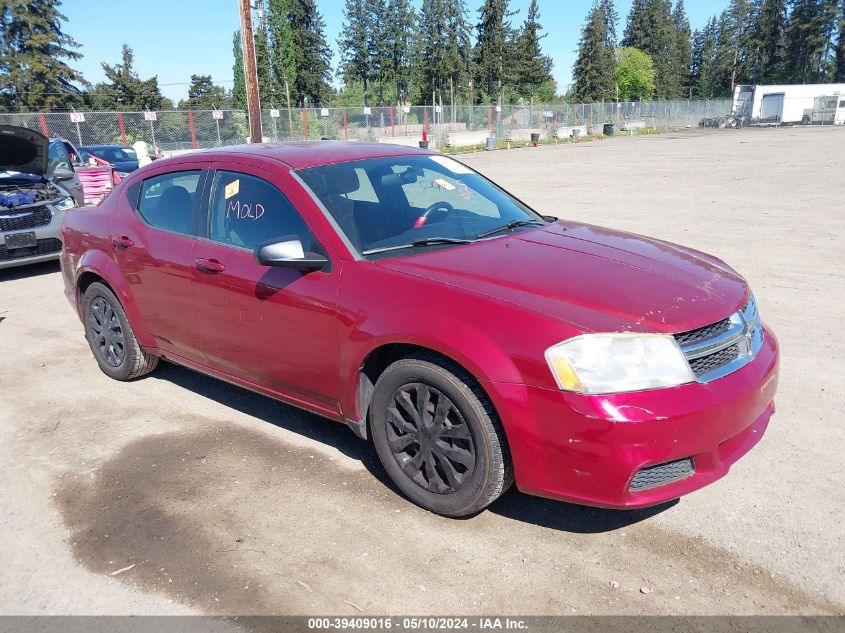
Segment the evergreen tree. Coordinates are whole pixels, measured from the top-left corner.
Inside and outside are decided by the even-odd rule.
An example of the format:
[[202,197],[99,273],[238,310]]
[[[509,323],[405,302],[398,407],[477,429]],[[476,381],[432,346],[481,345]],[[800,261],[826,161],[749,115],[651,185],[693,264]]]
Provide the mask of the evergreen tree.
[[241,33],[238,29],[233,35],[233,55],[234,59],[233,70],[232,107],[239,109],[246,109],[246,93]]
[[685,10],[683,0],[677,0],[672,16],[674,29],[674,45],[672,53],[672,87],[671,92],[677,97],[685,97],[689,98],[691,94],[692,34],[689,22]]
[[296,71],[295,84],[292,89],[298,106],[303,106],[306,98],[310,104],[321,104],[328,102],[334,92],[330,84],[331,78],[331,51],[325,37],[325,21],[317,8],[315,0],[288,0],[288,16],[293,39],[294,58]]
[[657,98],[677,98],[684,80],[678,78],[678,65],[673,56],[676,48],[675,25],[673,20],[671,0],[634,0],[628,19],[622,44],[626,47],[635,47],[647,53],[652,58],[655,68],[655,89]]
[[489,102],[501,101],[507,82],[507,64],[511,59],[513,32],[509,18],[514,14],[509,9],[509,0],[486,0],[478,10],[479,18],[477,26],[477,41],[473,53],[476,81],[481,98]]
[[833,50],[832,41],[837,12],[836,0],[791,0],[792,7],[786,31],[786,61],[785,76],[788,81],[796,83],[814,83],[824,81],[831,70],[831,54]]
[[845,0],[841,3],[839,19],[837,46],[835,51],[834,64],[834,71],[833,82],[845,82]]
[[[262,102],[266,105],[289,107],[296,103],[297,70],[293,34],[288,15],[288,0],[268,0],[266,17],[268,73],[273,93],[268,95],[262,95]],[[290,95],[290,103],[287,102]]]
[[754,34],[757,21],[754,2],[750,0],[732,0],[719,19],[719,33],[717,43],[717,58],[714,81],[717,96],[732,96],[736,84],[748,84],[752,81],[755,46]]
[[373,73],[373,68],[370,50],[370,45],[373,32],[377,31],[376,26],[361,0],[346,0],[343,12],[343,24],[341,30],[341,35],[337,42],[340,50],[341,62],[341,73],[344,83],[349,84],[355,81],[361,81],[366,95]]
[[784,36],[786,21],[786,0],[759,0],[759,6],[756,11],[757,19],[755,23],[753,36],[755,48],[755,52],[752,73],[754,83],[776,83],[782,70],[784,50]]
[[79,105],[82,101],[82,94],[77,84],[88,86],[81,74],[66,63],[80,59],[82,55],[76,51],[79,45],[62,30],[66,18],[59,10],[60,0],[37,0],[17,1],[3,0],[0,4],[0,106],[7,108],[35,110],[49,110]]
[[173,104],[161,94],[156,75],[143,81],[138,75],[134,68],[134,55],[130,47],[123,44],[121,62],[113,65],[102,63],[102,68],[106,76],[106,81],[97,84],[94,89],[90,105],[98,109],[109,110],[132,111],[172,109]]
[[446,54],[449,48],[448,43],[448,22],[447,3],[443,0],[422,0],[420,34],[417,63],[420,88],[422,94],[423,102],[428,102],[430,96],[434,94],[442,100],[444,87],[447,83],[447,77],[450,69]]
[[615,12],[611,2],[596,0],[583,27],[576,61],[573,68],[574,85],[573,96],[577,101],[588,102],[613,99],[616,97],[615,58],[614,42],[615,38]]
[[284,89],[279,90],[273,73],[270,52],[270,46],[265,23],[259,20],[257,26],[254,30],[254,46],[256,62],[259,97],[261,103],[273,103],[284,102]]
[[406,102],[410,98],[412,64],[415,54],[415,41],[413,35],[415,31],[417,16],[409,0],[388,0],[382,22],[382,34],[381,38],[386,52],[386,57],[383,61],[383,81],[386,85],[385,89],[389,89],[389,98],[393,103]]
[[694,96],[700,98],[711,98],[715,96],[715,80],[717,53],[718,27],[715,17],[711,17],[703,29],[696,31],[693,38],[691,73],[691,85]]
[[519,33],[516,43],[516,54],[515,75],[517,79],[517,90],[524,97],[534,97],[541,86],[551,80],[552,59],[542,53],[540,42],[546,35],[541,33],[542,28],[539,22],[539,8],[536,0],[531,0],[526,19]]
[[446,4],[446,31],[447,53],[445,57],[449,88],[451,97],[450,102],[454,101],[456,97],[467,102],[472,101],[471,88],[473,77],[471,31],[465,0],[454,0]]
[[190,84],[188,90],[188,98],[179,103],[179,109],[203,110],[224,109],[230,106],[230,99],[223,87],[214,84],[210,75],[200,75],[192,74],[190,80]]

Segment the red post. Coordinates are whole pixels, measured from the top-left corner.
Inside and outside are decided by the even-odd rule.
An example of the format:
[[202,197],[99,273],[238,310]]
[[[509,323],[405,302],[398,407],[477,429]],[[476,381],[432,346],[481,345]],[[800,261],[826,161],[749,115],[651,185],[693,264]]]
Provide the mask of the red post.
[[121,112],[117,112],[117,117],[119,128],[121,136],[121,141],[124,146],[127,146],[127,141],[125,128],[123,115]]
[[395,136],[395,107],[391,107],[389,110],[389,114],[391,125],[391,136]]
[[303,125],[304,135],[304,139],[307,140],[308,138],[308,118],[306,110],[301,108],[301,114]]
[[[192,148],[196,150],[198,146],[197,142],[195,123],[194,121],[193,112],[189,111],[188,114],[188,123],[191,136]],[[121,117],[121,123],[122,119]],[[122,122],[121,126],[122,127]]]
[[38,119],[41,132],[43,135],[49,137],[49,132],[46,120],[44,114],[39,114]]
[[348,109],[344,108],[343,113],[343,117],[344,137],[347,141],[348,139],[348,129],[347,110]]
[[511,110],[511,124],[514,125],[516,124],[515,113],[515,109],[512,105]]
[[488,106],[486,113],[487,128],[488,130],[492,130],[492,108]]
[[424,121],[423,126],[422,140],[427,142],[428,138],[428,112],[427,107],[423,106]]

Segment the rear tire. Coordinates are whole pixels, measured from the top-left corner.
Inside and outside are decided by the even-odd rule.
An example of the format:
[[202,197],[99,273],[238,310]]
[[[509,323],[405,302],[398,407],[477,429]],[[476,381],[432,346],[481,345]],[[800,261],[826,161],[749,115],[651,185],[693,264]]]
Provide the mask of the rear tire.
[[472,376],[457,366],[446,363],[435,355],[424,355],[398,360],[389,366],[378,379],[369,412],[372,437],[381,462],[391,479],[404,495],[421,507],[444,516],[461,517],[480,512],[502,494],[513,482],[512,468],[504,432],[489,401]]
[[127,381],[149,373],[155,369],[159,361],[159,357],[147,353],[140,347],[120,302],[111,290],[103,283],[95,282],[88,287],[83,296],[83,321],[87,340],[100,369],[107,375],[115,380]]

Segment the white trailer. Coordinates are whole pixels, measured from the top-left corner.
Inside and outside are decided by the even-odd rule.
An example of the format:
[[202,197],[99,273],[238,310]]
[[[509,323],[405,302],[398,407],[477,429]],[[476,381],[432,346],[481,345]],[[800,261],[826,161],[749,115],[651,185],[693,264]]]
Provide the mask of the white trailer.
[[833,84],[754,85],[738,85],[735,89],[731,116],[742,124],[754,123],[769,124],[791,124],[812,123],[814,111],[818,98],[823,97],[827,99],[845,99],[845,83]]

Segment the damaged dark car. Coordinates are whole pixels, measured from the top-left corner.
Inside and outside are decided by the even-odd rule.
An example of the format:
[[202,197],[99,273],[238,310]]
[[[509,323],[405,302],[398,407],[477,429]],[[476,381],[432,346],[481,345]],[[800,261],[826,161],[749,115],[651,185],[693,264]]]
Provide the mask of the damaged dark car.
[[61,249],[61,229],[66,211],[78,205],[72,191],[61,184],[73,182],[76,177],[72,164],[51,164],[48,139],[37,131],[17,126],[0,126],[0,269],[58,259]]

